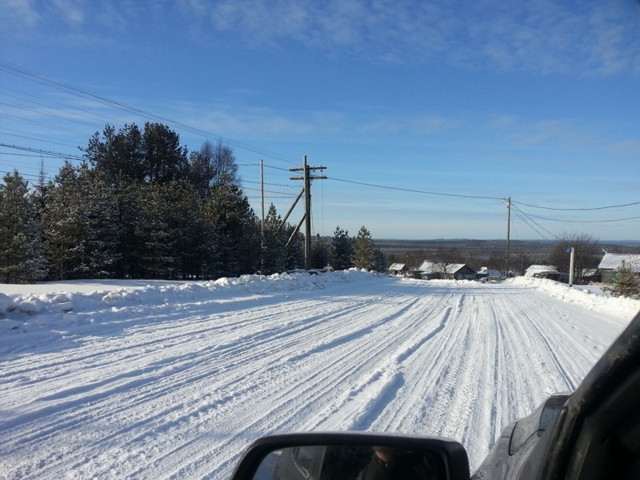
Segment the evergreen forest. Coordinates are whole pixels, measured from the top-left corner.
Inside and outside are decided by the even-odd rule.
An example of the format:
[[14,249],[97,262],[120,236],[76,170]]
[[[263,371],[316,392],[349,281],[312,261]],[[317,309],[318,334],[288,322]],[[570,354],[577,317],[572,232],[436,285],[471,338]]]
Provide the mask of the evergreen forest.
[[[232,149],[221,143],[205,142],[198,151],[190,152],[180,142],[178,134],[163,124],[147,123],[141,128],[134,124],[117,129],[109,125],[92,136],[83,152],[84,160],[79,166],[66,162],[52,180],[45,180],[43,172],[35,185],[29,185],[17,170],[5,175],[0,186],[0,282],[8,283],[95,278],[168,279],[214,279],[252,273],[271,274],[304,267],[304,239],[290,224],[283,223],[274,206],[270,206],[263,227],[242,190],[236,161]],[[354,266],[380,270],[384,268],[384,257],[374,247],[369,233],[364,226],[355,239],[338,227],[331,242],[319,236],[313,239],[311,259],[312,268],[347,268]]]

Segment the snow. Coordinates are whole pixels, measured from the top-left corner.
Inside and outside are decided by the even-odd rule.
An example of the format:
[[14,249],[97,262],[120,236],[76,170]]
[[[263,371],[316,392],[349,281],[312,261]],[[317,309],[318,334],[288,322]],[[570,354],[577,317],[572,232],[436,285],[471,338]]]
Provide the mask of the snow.
[[411,280],[352,270],[314,275],[304,273],[219,279],[211,282],[123,281],[63,282],[21,286],[0,284],[0,478],[216,478],[228,478],[243,448],[262,435],[295,431],[361,430],[445,436],[461,441],[468,450],[472,468],[477,467],[504,425],[532,411],[550,393],[573,390],[598,358],[640,309],[640,301],[608,297],[594,288],[570,287],[547,280],[520,277],[501,283]]

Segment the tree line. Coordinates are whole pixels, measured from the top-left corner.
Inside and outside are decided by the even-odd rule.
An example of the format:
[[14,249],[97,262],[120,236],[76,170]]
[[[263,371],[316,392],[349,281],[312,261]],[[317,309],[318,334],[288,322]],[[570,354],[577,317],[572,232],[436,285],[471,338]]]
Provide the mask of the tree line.
[[[274,205],[270,206],[263,228],[241,187],[237,164],[232,149],[221,143],[205,142],[198,151],[190,152],[180,142],[179,135],[163,124],[146,123],[142,129],[134,124],[117,129],[109,125],[92,136],[83,151],[84,160],[79,166],[66,162],[52,180],[46,182],[43,171],[36,185],[29,185],[17,170],[4,176],[0,189],[0,281],[6,283],[93,278],[210,279],[252,273],[270,274],[300,268],[304,265],[303,237],[291,225],[283,223]],[[330,241],[317,236],[312,242],[312,267],[384,269],[384,257],[374,246],[368,230],[363,226],[355,239],[339,227]]]

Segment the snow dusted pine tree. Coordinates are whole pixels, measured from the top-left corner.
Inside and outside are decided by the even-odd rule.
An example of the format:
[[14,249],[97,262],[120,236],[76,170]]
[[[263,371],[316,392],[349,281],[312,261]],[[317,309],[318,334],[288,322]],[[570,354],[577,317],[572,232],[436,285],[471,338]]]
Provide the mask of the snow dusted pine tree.
[[373,241],[370,233],[366,227],[362,226],[357,235],[354,242],[354,248],[353,263],[356,268],[371,270],[373,270],[375,266],[375,259],[374,255],[375,249]]
[[172,278],[172,273],[175,269],[175,259],[172,253],[175,247],[175,239],[171,234],[170,217],[171,211],[168,197],[170,193],[164,185],[154,185],[152,186],[140,186],[144,191],[143,200],[140,205],[140,216],[135,234],[139,245],[138,255],[140,259],[141,274],[142,278]]
[[311,268],[317,269],[321,269],[325,268],[330,265],[331,247],[327,241],[318,234],[314,240],[311,247]]
[[352,267],[353,245],[353,240],[349,237],[348,232],[342,229],[338,226],[335,231],[332,240],[331,265],[334,270],[344,270]]
[[622,296],[631,298],[640,299],[640,281],[632,269],[623,263],[622,266],[617,270],[614,276],[613,287],[605,287],[606,290],[616,297]]
[[104,277],[108,275],[110,266],[114,260],[114,251],[116,247],[113,233],[115,217],[115,199],[110,185],[101,182],[95,173],[89,170],[87,164],[76,168],[67,162],[54,179],[53,187],[48,191],[43,216],[46,225],[45,232],[48,248],[48,257],[52,264],[52,275],[57,279]]
[[287,253],[285,245],[287,241],[285,230],[279,227],[283,220],[277,213],[275,205],[271,203],[265,220],[262,247],[261,272],[265,274],[282,273],[286,267],[286,257]]
[[211,253],[207,276],[213,277],[232,276],[256,272],[259,266],[260,238],[259,224],[247,198],[239,187],[233,184],[223,184],[214,186],[211,197],[205,207],[204,213],[211,226],[215,248]]
[[47,273],[47,262],[45,257],[39,219],[36,207],[30,196],[27,183],[20,175],[16,169],[13,174],[5,174],[4,183],[0,188],[0,281],[7,283],[25,283],[43,279]]
[[286,248],[286,270],[290,270],[304,268],[305,263],[304,254],[304,235],[299,231],[293,234],[295,227],[289,224],[286,228],[286,237],[290,240]]

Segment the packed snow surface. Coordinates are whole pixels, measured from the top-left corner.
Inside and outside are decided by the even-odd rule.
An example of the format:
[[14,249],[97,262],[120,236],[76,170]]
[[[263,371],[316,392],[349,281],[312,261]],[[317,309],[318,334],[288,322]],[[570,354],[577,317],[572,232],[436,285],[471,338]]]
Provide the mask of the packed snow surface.
[[546,280],[520,278],[497,284],[447,281],[423,281],[386,277],[353,270],[334,273],[251,276],[207,282],[69,282],[22,286],[0,285],[0,478],[111,478],[228,478],[241,452],[256,438],[268,434],[297,431],[381,431],[443,436],[461,441],[468,451],[473,471],[505,425],[530,412],[552,392],[571,391],[640,308],[640,302],[609,297],[578,287],[571,288]]

